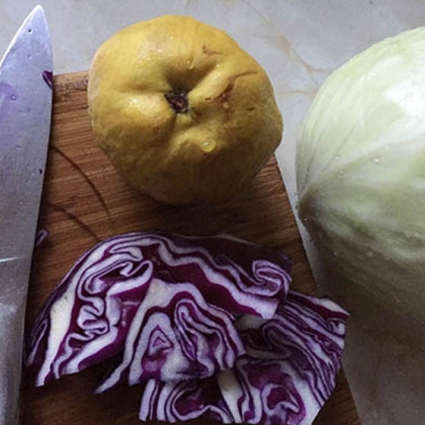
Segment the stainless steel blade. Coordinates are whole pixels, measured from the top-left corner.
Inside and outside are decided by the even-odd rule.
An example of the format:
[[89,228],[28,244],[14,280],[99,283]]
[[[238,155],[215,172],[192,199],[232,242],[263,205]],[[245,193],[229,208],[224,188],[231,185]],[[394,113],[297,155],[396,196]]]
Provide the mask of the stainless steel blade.
[[23,329],[26,299],[42,189],[50,130],[52,95],[52,56],[49,32],[43,9],[38,5],[26,19],[13,39],[0,64],[0,325],[0,425],[13,425],[18,422],[19,408],[19,395],[22,366]]

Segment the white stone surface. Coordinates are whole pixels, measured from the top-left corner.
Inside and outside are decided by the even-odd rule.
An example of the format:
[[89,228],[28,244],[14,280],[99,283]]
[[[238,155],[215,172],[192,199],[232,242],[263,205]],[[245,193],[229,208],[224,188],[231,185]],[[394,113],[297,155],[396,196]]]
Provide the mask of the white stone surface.
[[[421,0],[243,0],[165,0],[161,1],[145,0],[39,0],[46,12],[51,30],[56,74],[88,69],[95,50],[104,40],[123,27],[133,23],[167,13],[188,14],[225,30],[258,60],[268,72],[274,85],[277,98],[285,120],[285,132],[283,142],[276,153],[292,205],[296,207],[295,166],[294,162],[296,138],[301,122],[316,91],[329,73],[355,54],[384,37],[425,24],[425,2]],[[357,366],[354,356],[347,352],[346,361],[348,372],[364,424],[409,425],[411,423],[390,422],[381,415],[386,408],[385,402],[386,380],[397,363],[386,357],[384,374],[380,371],[381,385],[376,390],[376,376],[372,373],[355,374]],[[5,49],[24,16],[39,2],[32,0],[0,0],[0,50]],[[315,269],[315,259],[308,240],[303,234],[310,259]],[[372,341],[364,341],[363,351],[377,350]],[[409,410],[409,400],[403,400],[403,409]],[[424,423],[423,417],[414,424]]]

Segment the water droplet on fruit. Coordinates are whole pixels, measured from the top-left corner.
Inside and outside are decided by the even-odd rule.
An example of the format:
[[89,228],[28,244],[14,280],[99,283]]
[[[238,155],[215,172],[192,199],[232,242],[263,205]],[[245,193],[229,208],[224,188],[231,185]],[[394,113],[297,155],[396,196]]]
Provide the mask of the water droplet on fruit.
[[379,163],[381,159],[379,155],[375,155],[377,156],[374,156],[373,160],[375,164],[378,164]]
[[205,152],[210,152],[215,149],[215,145],[214,141],[210,140],[206,140],[201,143],[202,150]]

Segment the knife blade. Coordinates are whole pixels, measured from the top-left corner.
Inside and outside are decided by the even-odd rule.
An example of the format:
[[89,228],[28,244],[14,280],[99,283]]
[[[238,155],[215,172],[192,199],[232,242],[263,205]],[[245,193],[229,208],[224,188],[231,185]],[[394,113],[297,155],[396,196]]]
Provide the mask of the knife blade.
[[43,184],[50,130],[52,103],[52,80],[53,64],[50,37],[45,14],[41,6],[36,6],[21,25],[0,62],[0,425],[11,425],[18,424],[25,307]]

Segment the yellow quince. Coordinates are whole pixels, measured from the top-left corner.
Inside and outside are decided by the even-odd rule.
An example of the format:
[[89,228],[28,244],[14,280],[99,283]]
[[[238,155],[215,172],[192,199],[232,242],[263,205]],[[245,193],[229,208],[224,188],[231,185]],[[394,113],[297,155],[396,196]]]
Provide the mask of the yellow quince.
[[231,38],[225,32],[187,16],[167,15],[124,28],[100,46],[94,57],[89,74],[88,99],[93,131],[100,146],[126,181],[157,200],[172,204],[184,204],[198,202],[217,203],[225,201],[236,195],[261,168],[282,140],[283,121],[275,100],[271,82],[262,67]]

